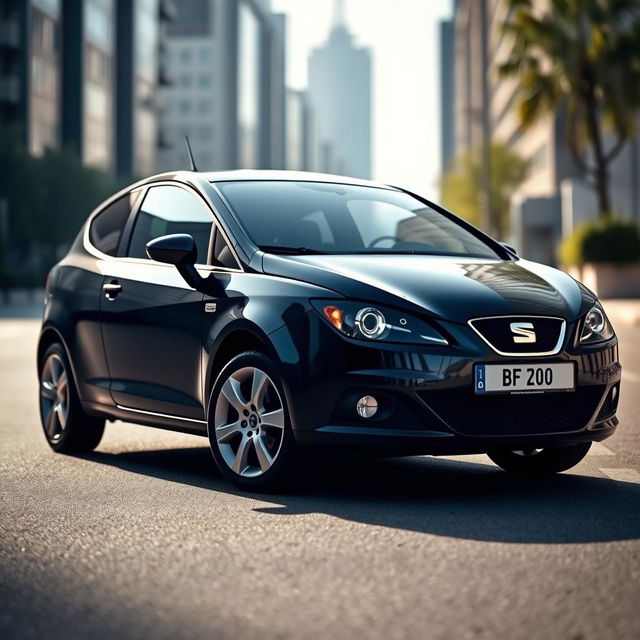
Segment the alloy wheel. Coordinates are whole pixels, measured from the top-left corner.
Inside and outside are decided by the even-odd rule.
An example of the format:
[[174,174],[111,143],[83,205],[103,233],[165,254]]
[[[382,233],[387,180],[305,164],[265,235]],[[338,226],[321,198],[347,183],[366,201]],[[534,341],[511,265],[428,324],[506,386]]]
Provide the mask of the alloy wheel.
[[61,357],[57,353],[52,353],[47,358],[42,368],[40,386],[40,401],[42,420],[47,435],[51,441],[59,440],[67,424],[69,408],[69,382],[67,370]]
[[271,378],[263,370],[253,367],[244,367],[234,372],[224,381],[216,402],[214,418],[215,439],[220,452],[227,466],[237,474],[244,477],[255,477],[263,475],[273,466],[281,449],[284,436],[285,418],[283,403],[279,393]]

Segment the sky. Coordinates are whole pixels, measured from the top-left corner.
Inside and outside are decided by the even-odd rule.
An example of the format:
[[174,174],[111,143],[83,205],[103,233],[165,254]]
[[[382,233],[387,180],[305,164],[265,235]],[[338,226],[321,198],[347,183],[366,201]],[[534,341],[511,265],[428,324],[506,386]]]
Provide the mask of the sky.
[[[452,0],[344,0],[345,23],[354,36],[357,45],[371,47],[373,70],[373,179],[404,187],[433,199],[437,197],[437,183],[440,171],[439,46],[439,21],[451,16]],[[309,52],[326,41],[333,21],[334,0],[272,0],[272,11],[287,13],[287,74],[289,87],[304,89],[307,83],[307,61]]]

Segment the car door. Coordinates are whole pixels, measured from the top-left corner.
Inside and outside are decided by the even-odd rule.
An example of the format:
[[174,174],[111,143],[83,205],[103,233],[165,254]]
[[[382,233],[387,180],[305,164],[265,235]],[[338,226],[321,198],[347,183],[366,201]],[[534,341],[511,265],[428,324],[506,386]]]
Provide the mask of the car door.
[[139,412],[163,414],[198,420],[204,420],[201,377],[203,294],[191,289],[182,278],[175,267],[150,260],[145,251],[146,243],[156,237],[174,233],[189,233],[194,237],[198,250],[198,264],[201,269],[206,266],[213,219],[212,212],[198,194],[185,186],[163,184],[149,187],[133,220],[124,257],[105,263],[101,301],[101,323],[104,346],[109,370],[111,394],[116,405]]

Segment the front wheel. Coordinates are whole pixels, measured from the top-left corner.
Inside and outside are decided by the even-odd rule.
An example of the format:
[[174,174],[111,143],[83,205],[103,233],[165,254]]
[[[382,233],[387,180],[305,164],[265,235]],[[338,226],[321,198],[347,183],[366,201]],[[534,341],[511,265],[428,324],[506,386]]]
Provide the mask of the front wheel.
[[296,448],[291,427],[289,411],[281,378],[273,362],[264,354],[257,352],[245,352],[235,357],[224,367],[213,386],[208,408],[208,432],[212,454],[222,474],[239,488],[257,491],[266,491],[282,487],[291,481],[296,467]]
[[493,462],[508,472],[522,474],[548,474],[561,472],[570,469],[581,461],[587,454],[591,446],[591,441],[567,446],[560,446],[540,448],[527,448],[519,450],[506,450],[502,449],[492,451],[487,454]]

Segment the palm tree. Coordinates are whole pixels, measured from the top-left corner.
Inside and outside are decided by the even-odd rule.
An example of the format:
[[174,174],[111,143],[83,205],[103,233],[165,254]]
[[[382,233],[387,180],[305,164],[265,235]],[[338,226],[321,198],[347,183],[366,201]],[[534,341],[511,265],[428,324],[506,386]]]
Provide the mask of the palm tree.
[[640,104],[640,0],[550,0],[546,13],[533,13],[533,0],[507,0],[510,11],[502,28],[513,44],[507,61],[499,67],[500,75],[517,77],[519,86],[518,111],[523,128],[529,127],[544,114],[561,111],[566,114],[566,143],[576,164],[589,176],[594,178],[601,217],[611,213],[609,166],[628,140],[635,135]]

